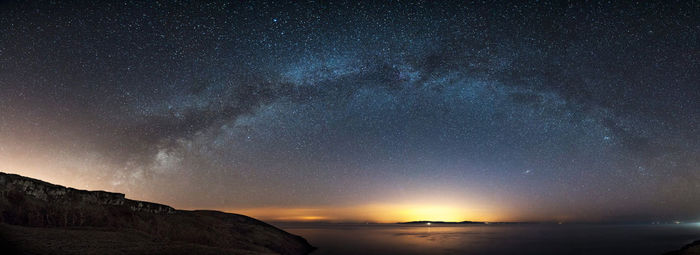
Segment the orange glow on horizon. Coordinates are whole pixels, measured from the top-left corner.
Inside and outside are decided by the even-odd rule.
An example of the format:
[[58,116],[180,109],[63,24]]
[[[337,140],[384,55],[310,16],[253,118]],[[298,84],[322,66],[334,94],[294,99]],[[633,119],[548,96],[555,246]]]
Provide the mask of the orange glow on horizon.
[[423,205],[397,204],[371,204],[365,205],[338,207],[289,208],[275,207],[248,208],[238,209],[226,209],[223,211],[234,213],[242,214],[268,221],[300,221],[304,222],[308,221],[331,222],[362,222],[391,223],[426,220],[435,221],[496,221],[503,220],[504,216],[491,213],[487,213],[482,209],[469,208],[454,206],[429,204]]

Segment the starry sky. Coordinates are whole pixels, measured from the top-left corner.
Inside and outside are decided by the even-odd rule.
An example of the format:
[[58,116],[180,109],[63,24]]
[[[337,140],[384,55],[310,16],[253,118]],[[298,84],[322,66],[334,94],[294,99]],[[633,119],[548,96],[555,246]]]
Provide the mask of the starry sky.
[[244,213],[267,220],[373,221],[432,220],[619,221],[700,220],[700,19],[700,4],[696,1],[645,1],[634,4],[593,2],[449,3],[390,1],[375,4],[353,1],[332,3],[260,1],[241,3],[172,1],[118,2],[76,1],[0,2],[0,170],[77,188],[121,192],[132,198],[163,203],[184,209],[205,208]]

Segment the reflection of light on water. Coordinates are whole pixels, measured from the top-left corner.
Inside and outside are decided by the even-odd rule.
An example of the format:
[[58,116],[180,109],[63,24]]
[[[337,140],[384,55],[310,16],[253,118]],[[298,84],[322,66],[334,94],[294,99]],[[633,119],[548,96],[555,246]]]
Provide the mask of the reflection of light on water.
[[[531,254],[565,254],[572,249],[590,249],[590,254],[607,254],[609,247],[603,246],[590,247],[592,243],[618,242],[623,246],[631,247],[629,252],[624,254],[642,254],[646,249],[667,250],[670,239],[677,243],[673,248],[687,242],[688,235],[694,235],[700,231],[700,222],[686,222],[679,225],[672,224],[672,221],[663,221],[664,226],[619,225],[609,227],[569,224],[558,226],[548,224],[496,225],[463,225],[435,224],[435,232],[432,232],[432,223],[429,228],[426,221],[423,225],[383,224],[374,224],[357,226],[342,224],[332,225],[301,225],[301,227],[289,229],[290,232],[305,237],[315,246],[320,247],[318,254],[522,254],[521,247],[532,247]],[[644,242],[644,246],[638,247],[639,242]],[[544,235],[539,234],[544,232],[552,234]],[[485,251],[496,251],[491,253]]]

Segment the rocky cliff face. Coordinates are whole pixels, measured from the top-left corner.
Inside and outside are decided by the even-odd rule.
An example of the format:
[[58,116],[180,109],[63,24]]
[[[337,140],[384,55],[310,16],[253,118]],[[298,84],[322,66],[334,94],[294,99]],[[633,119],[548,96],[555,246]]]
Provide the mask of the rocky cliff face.
[[122,211],[140,212],[158,214],[174,214],[176,210],[169,206],[153,203],[126,199],[124,194],[101,191],[91,191],[79,190],[49,183],[34,179],[12,174],[0,173],[0,204],[5,208],[0,216],[0,221],[5,223],[39,227],[69,227],[92,226],[108,226],[109,220],[95,218],[95,210],[107,212],[111,209]]
[[[157,250],[133,250],[125,253],[156,253],[169,250],[170,244],[185,245],[194,253],[215,250],[214,254],[231,253],[249,253],[305,254],[314,249],[302,238],[288,233],[265,223],[246,216],[212,211],[188,211],[176,210],[169,206],[153,203],[126,199],[124,194],[99,191],[88,191],[69,188],[13,174],[0,173],[0,222],[6,225],[4,233],[0,233],[0,237],[18,243],[25,243],[24,248],[37,248],[26,246],[39,245],[46,243],[61,243],[64,235],[56,235],[50,240],[32,240],[36,238],[48,238],[51,229],[62,228],[77,235],[102,236],[98,234],[85,234],[85,229],[112,231],[125,240],[139,240],[145,242],[157,242],[143,247],[162,247]],[[89,239],[97,248],[85,253],[100,253],[100,243],[111,247],[116,242],[110,239],[104,241]],[[24,231],[18,226],[29,227],[40,227]],[[16,233],[36,233],[37,230],[41,233],[20,236]],[[66,253],[81,253],[79,248]],[[52,251],[55,247],[44,247],[48,251]],[[134,247],[125,243],[125,247]],[[44,234],[40,229],[47,229]],[[24,240],[28,238],[33,241]]]
[[45,202],[53,202],[66,204],[75,203],[81,203],[97,205],[115,205],[119,206],[126,205],[133,211],[141,211],[155,213],[172,213],[176,210],[169,206],[153,203],[126,199],[124,194],[101,191],[87,191],[74,189],[52,184],[38,180],[13,174],[0,173],[0,196],[6,196],[15,193],[22,195],[26,195]]

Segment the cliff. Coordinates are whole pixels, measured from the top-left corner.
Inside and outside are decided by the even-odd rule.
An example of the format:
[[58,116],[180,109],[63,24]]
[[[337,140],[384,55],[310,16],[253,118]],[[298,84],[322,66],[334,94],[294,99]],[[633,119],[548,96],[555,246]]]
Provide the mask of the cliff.
[[213,211],[190,211],[176,210],[169,206],[153,203],[126,199],[124,194],[99,191],[88,191],[69,188],[13,174],[0,173],[0,244],[19,253],[86,254],[134,254],[138,253],[161,254],[308,254],[313,248],[305,239],[288,233],[265,223],[246,216]]

